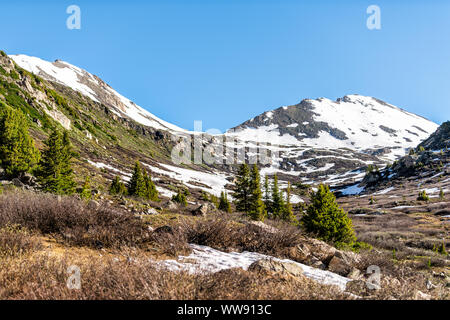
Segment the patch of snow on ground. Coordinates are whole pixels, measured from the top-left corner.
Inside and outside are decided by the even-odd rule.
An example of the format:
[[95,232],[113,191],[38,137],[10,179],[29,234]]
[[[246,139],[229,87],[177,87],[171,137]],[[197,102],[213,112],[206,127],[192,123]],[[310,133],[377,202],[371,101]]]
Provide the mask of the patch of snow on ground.
[[247,270],[250,265],[258,260],[267,259],[272,259],[276,261],[293,263],[301,267],[305,276],[320,283],[328,285],[337,285],[341,290],[345,290],[346,285],[351,279],[339,275],[331,272],[315,268],[287,259],[280,259],[254,252],[232,252],[228,253],[205,246],[191,244],[193,251],[189,256],[181,256],[176,260],[170,260],[158,261],[158,265],[169,269],[175,271],[183,270],[192,273],[212,273],[227,269],[236,268],[240,268]]
[[355,184],[338,191],[341,191],[343,195],[356,195],[360,193],[364,190],[364,187],[358,187],[358,184]]
[[389,188],[382,190],[374,194],[375,195],[383,195],[390,192],[391,191],[395,189],[394,187],[389,187]]

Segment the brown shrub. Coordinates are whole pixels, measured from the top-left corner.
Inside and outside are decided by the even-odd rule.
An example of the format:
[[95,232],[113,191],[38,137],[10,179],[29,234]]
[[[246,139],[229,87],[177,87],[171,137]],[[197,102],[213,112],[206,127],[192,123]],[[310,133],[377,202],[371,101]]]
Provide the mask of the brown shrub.
[[134,215],[115,211],[114,209],[102,206],[98,208],[94,208],[81,201],[71,197],[59,197],[48,194],[37,194],[29,192],[19,192],[0,195],[0,226],[11,224],[16,224],[41,233],[52,235],[72,245],[82,245],[94,247],[116,247],[137,245],[142,242],[148,237],[145,225]]
[[41,247],[41,243],[34,237],[30,234],[28,230],[17,225],[6,225],[0,229],[0,257],[11,256],[17,256],[35,250],[39,250]]
[[[212,274],[194,275],[183,272],[172,272],[155,268],[154,262],[133,259],[129,262],[93,257],[83,260],[66,257],[59,259],[55,257],[44,255],[38,255],[31,260],[17,259],[10,261],[0,260],[0,299],[154,299],[340,299],[348,298],[334,287],[321,285],[307,279],[300,281],[290,278],[283,278],[275,276],[262,276],[256,273],[237,269],[223,271]],[[80,267],[81,283],[81,289],[69,289],[66,284],[69,277],[68,269],[72,264]]]
[[273,232],[252,224],[246,223],[245,225],[239,224],[233,221],[228,217],[218,216],[213,216],[207,219],[197,221],[194,223],[185,223],[182,228],[186,236],[186,240],[190,243],[209,246],[220,249],[227,250],[232,249],[250,251],[276,255],[281,253],[284,248],[294,246],[300,243],[302,238],[301,233],[298,229],[285,223],[273,223],[276,231]]

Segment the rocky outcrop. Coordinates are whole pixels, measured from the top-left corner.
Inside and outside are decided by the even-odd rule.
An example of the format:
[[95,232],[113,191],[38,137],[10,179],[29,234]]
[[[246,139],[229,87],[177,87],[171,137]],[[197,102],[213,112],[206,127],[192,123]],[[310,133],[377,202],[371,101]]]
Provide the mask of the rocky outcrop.
[[295,261],[321,269],[325,269],[343,276],[348,276],[353,273],[353,277],[357,277],[357,268],[360,261],[360,258],[358,254],[351,252],[339,250],[324,242],[313,238],[304,238],[298,246],[287,248],[285,254],[291,259]]

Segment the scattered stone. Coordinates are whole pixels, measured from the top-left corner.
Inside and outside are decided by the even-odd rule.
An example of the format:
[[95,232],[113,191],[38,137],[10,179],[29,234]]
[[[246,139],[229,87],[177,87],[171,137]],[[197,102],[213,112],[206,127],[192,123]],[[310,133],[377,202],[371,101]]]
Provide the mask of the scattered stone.
[[159,233],[157,234],[166,233],[173,234],[174,232],[173,228],[171,226],[165,225],[160,227],[159,227],[154,230],[154,233]]
[[173,201],[169,201],[167,204],[166,208],[170,210],[174,210],[178,209],[177,203],[176,205]]
[[150,215],[152,215],[159,214],[159,213],[156,209],[152,208],[148,208],[144,213],[143,211],[143,214]]
[[353,280],[360,280],[364,277],[363,276],[360,270],[354,267],[353,267],[351,271],[348,273],[347,277]]
[[195,216],[205,216],[210,210],[211,212],[211,208],[209,203],[203,203],[205,204],[201,204],[198,208],[191,212]]
[[100,207],[100,203],[94,200],[93,200],[89,201],[89,202],[87,206],[88,209],[90,209],[94,210],[99,208]]
[[422,292],[418,290],[417,290],[414,295],[414,299],[417,300],[431,300],[432,296],[428,294]]

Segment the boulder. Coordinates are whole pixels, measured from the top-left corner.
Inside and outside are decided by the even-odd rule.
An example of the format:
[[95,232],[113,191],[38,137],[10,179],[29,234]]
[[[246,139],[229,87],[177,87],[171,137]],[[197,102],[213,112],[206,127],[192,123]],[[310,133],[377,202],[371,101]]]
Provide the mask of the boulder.
[[345,260],[339,257],[335,256],[330,260],[328,267],[328,270],[334,273],[336,273],[340,275],[345,276],[351,272],[352,268],[352,266],[348,264]]
[[142,214],[149,215],[155,215],[160,213],[156,210],[157,209],[152,208],[149,208],[142,213]]
[[212,210],[211,205],[209,203],[206,203],[202,204],[196,209],[192,211],[192,214],[195,216],[204,216],[209,213],[208,212]]
[[337,249],[329,245],[322,241],[316,239],[310,238],[304,238],[300,244],[295,247],[287,248],[286,251],[287,255],[293,260],[302,263],[310,265],[319,261],[326,265],[327,265],[332,258],[336,254]]
[[176,210],[178,209],[178,205],[173,202],[174,201],[169,201],[167,204],[166,208],[170,210]]
[[278,231],[277,229],[273,227],[268,225],[261,221],[250,221],[249,224],[253,225],[269,233],[273,234],[277,232]]
[[248,267],[248,271],[256,272],[264,274],[271,274],[276,273],[274,274],[289,275],[295,277],[304,277],[303,273],[303,269],[298,265],[294,263],[290,262],[284,262],[276,260],[270,259],[263,259],[257,261],[253,263]]
[[343,276],[347,276],[354,268],[360,261],[359,256],[353,252],[350,252],[337,250],[328,265],[328,270]]

